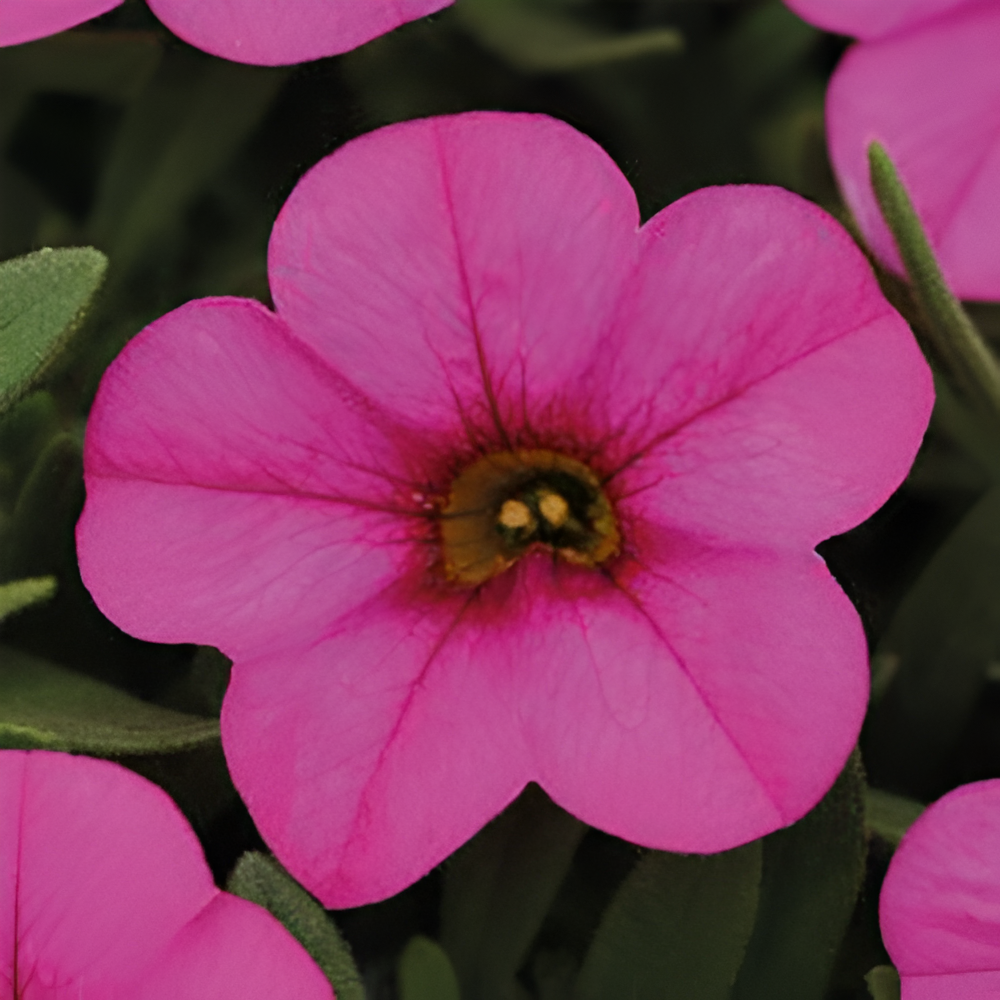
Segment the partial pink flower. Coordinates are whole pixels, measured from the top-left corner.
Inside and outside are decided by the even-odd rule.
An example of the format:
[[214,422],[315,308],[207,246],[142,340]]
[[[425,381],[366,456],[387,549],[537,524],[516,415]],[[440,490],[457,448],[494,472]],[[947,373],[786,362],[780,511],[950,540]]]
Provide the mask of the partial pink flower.
[[0,0],[0,46],[16,45],[61,32],[107,12],[120,4],[124,0]]
[[[171,31],[197,48],[229,60],[260,65],[283,65],[307,61],[348,51],[407,22],[429,15],[449,5],[454,0],[148,0],[150,8]],[[40,38],[69,28],[116,7],[123,0],[0,0],[0,45],[12,45]]]
[[906,475],[929,416],[932,382],[907,326],[882,297],[867,263],[842,228],[815,206],[778,188],[725,186],[690,194],[640,227],[635,195],[602,149],[568,126],[543,116],[481,113],[397,124],[350,142],[304,176],[279,215],[269,246],[275,313],[250,300],[204,299],[174,310],[137,336],[107,372],[90,416],[85,454],[88,499],[77,533],[83,576],[101,609],[126,630],[154,641],[213,643],[236,661],[221,723],[232,775],[265,838],[287,867],[329,906],[351,906],[393,894],[429,870],[509,803],[531,779],[580,819],[642,845],[706,853],[745,842],[800,818],[830,786],[854,744],[866,706],[868,669],[860,620],[813,547],[871,515]]
[[216,889],[196,837],[177,807],[161,789],[115,763],[51,752],[0,750],[0,997],[33,1000],[67,997],[85,1000],[334,1000],[329,983],[304,950],[276,920],[258,906]]
[[874,139],[885,145],[910,193],[950,285],[962,298],[1000,300],[1000,58],[1000,6],[988,0],[786,0],[801,16],[821,26],[866,39],[849,50],[834,73],[827,95],[827,131],[833,165],[843,193],[873,251],[891,268],[902,273],[902,263],[875,201],[868,175],[867,148]]
[[786,4],[804,19],[826,30],[863,39],[872,39],[907,30],[921,23],[933,20],[958,8],[972,6],[969,0],[862,0],[785,0]]
[[902,978],[902,1000],[992,1000],[1000,995],[1000,779],[961,786],[930,806],[907,832],[890,865],[880,897],[880,919],[884,943]]
[[195,47],[229,60],[260,65],[278,65],[298,63],[349,51],[405,23],[433,13],[449,5],[453,0],[285,0],[147,0],[153,11],[170,30]]

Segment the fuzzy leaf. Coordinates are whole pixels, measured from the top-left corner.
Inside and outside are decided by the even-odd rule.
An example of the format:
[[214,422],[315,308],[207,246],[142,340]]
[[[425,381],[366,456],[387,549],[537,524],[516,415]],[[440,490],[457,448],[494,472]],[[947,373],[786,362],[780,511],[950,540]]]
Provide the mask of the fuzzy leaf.
[[46,249],[0,263],[0,412],[4,412],[25,393],[44,368],[64,347],[69,334],[103,279],[108,262],[103,254],[90,247]]
[[929,348],[958,388],[994,423],[1000,421],[1000,366],[962,306],[949,289],[909,196],[889,156],[878,142],[869,145],[869,164],[872,185],[884,219],[893,236],[907,272],[915,298],[925,321],[920,330],[927,339]]
[[304,948],[324,973],[334,989],[338,1000],[364,1000],[365,992],[349,947],[322,906],[286,872],[275,859],[258,852],[248,851],[241,856],[227,882],[227,890],[268,910]]
[[192,749],[219,742],[219,725],[217,720],[183,714],[145,702],[111,686],[9,647],[0,647],[0,748],[39,748],[78,752],[101,756],[160,754]]
[[873,967],[865,977],[872,1000],[900,1000],[901,990],[899,975],[894,967],[886,965],[882,965]]
[[867,851],[864,809],[865,782],[859,754],[855,753],[829,793],[810,813],[789,828],[775,832],[763,840],[763,872],[756,925],[731,1000],[824,1000],[837,952],[855,906],[864,876]]
[[484,999],[509,997],[515,977],[569,867],[586,826],[555,805],[539,787],[532,783],[503,814],[491,823],[448,862],[442,906],[442,942],[455,967],[464,995]]
[[0,620],[34,604],[40,603],[51,598],[55,593],[57,586],[55,578],[51,576],[45,576],[14,581],[0,585]]
[[400,1000],[460,1000],[459,986],[455,973],[446,953],[437,943],[422,935],[416,935],[408,943],[401,956],[398,969],[398,985]]
[[869,788],[866,793],[865,820],[867,828],[894,847],[898,845],[906,832],[926,808],[923,804],[907,797],[876,789]]
[[647,852],[625,880],[606,911],[581,970],[576,989],[576,1000],[663,1000],[664,996],[691,1000],[728,1000],[750,938],[757,910],[761,876],[762,844],[756,841],[734,850],[709,856],[689,856],[656,852]]
[[536,2],[521,0],[469,0],[455,9],[455,16],[480,42],[519,69],[526,72],[570,71],[651,54],[676,54],[684,49],[683,36],[674,28],[653,28],[620,34],[598,31],[555,9],[546,10]]

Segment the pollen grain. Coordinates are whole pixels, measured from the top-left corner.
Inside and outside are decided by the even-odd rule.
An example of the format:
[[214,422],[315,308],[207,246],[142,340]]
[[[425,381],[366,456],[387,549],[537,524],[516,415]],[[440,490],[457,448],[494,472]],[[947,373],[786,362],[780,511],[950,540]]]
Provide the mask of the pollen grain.
[[[503,504],[498,515],[498,523],[505,528],[514,530],[525,528],[534,528],[534,518],[528,505],[519,499],[506,499]],[[542,514],[547,516],[543,509]]]
[[570,517],[570,506],[564,497],[554,492],[543,492],[540,497],[538,503],[539,512],[552,528],[559,528],[566,524]]

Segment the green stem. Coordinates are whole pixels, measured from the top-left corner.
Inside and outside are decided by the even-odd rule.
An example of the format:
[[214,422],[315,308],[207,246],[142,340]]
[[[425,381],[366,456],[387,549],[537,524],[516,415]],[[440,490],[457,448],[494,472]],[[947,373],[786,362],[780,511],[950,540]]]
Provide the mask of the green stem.
[[950,291],[909,196],[886,150],[876,141],[868,149],[871,182],[884,219],[893,236],[906,270],[916,302],[923,314],[928,346],[958,389],[972,401],[980,411],[1000,422],[1000,366],[958,300]]

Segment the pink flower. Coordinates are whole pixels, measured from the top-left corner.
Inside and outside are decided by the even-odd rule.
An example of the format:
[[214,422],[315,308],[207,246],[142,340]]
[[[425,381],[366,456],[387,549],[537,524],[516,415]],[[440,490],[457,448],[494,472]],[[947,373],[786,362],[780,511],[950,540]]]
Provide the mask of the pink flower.
[[331,1000],[334,996],[323,974],[289,933],[263,909],[217,889],[192,830],[168,796],[150,782],[114,763],[57,753],[6,750],[0,758],[0,997],[33,1000],[63,997],[84,1000]]
[[1000,61],[1000,7],[991,0],[785,0],[797,13],[819,26],[862,38],[838,65],[827,94],[827,132],[833,164],[845,198],[874,252],[890,267],[901,273],[902,265],[891,236],[880,215],[868,178],[867,147],[875,139],[886,147],[909,190],[951,286],[964,299],[1000,299]]
[[[409,21],[431,14],[450,4],[453,0],[149,0],[149,6],[169,29],[190,44],[222,58],[259,65],[280,65],[301,62],[348,51]],[[0,45],[13,45],[59,32],[112,9],[123,0],[0,0]]]
[[0,0],[0,46],[16,45],[61,32],[107,12],[120,4],[123,0]]
[[154,641],[214,643],[236,661],[223,712],[223,741],[234,779],[271,848],[329,906],[351,906],[395,893],[451,853],[533,780],[580,819],[641,844],[680,851],[717,852],[797,820],[830,786],[856,740],[868,693],[865,640],[855,611],[812,549],[873,513],[903,478],[921,439],[933,397],[928,371],[905,324],[884,300],[861,253],[828,215],[785,190],[759,187],[707,188],[675,203],[640,228],[634,193],[608,156],[572,128],[542,116],[480,113],[393,125],[347,144],[304,176],[280,214],[270,241],[270,275],[277,313],[242,299],[196,300],[156,321],[134,340],[107,372],[90,417],[85,453],[88,499],[77,533],[83,576],[101,609],[128,631]]
[[991,1000],[1000,995],[1000,779],[965,785],[949,793],[926,810],[906,834],[889,867],[880,898],[880,919],[885,945],[902,978],[902,1000]]

